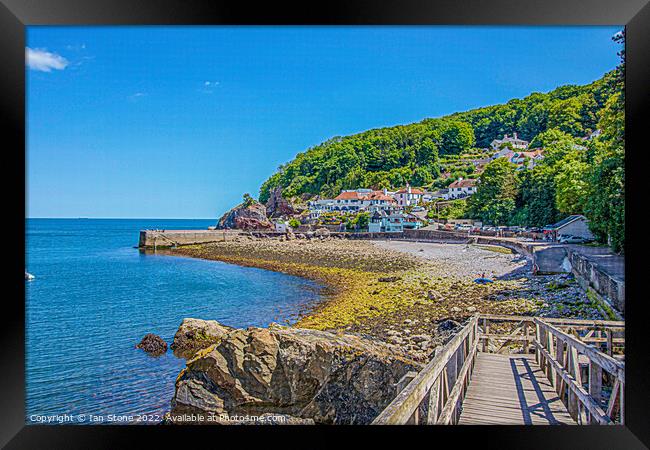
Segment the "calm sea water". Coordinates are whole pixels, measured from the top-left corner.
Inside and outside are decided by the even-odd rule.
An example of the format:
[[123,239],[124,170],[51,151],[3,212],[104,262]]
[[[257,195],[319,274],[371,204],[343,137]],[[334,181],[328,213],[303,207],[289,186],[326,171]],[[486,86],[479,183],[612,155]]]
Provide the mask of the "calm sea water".
[[169,351],[161,357],[151,357],[134,347],[145,333],[157,333],[169,343],[183,318],[188,317],[217,320],[232,327],[265,326],[274,321],[294,320],[299,312],[319,299],[319,285],[303,279],[259,269],[180,257],[146,254],[136,250],[139,229],[204,229],[215,222],[206,220],[149,220],[27,219],[26,270],[37,278],[26,283],[26,402],[28,424],[38,420],[34,415],[83,415],[87,424],[90,415],[162,414],[167,411],[174,391],[174,380],[185,363]]

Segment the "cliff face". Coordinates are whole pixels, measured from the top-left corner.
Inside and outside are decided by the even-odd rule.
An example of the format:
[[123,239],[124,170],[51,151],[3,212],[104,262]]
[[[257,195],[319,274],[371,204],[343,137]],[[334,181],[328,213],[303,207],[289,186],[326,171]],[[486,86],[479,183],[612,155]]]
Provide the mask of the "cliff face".
[[217,228],[222,229],[262,230],[269,230],[273,229],[273,225],[269,220],[266,214],[266,209],[264,205],[255,202],[248,206],[241,204],[233,208],[224,214],[219,221]]
[[282,196],[282,189],[279,186],[271,191],[268,201],[266,203],[266,212],[269,217],[273,218],[284,217],[289,217],[300,214],[304,211],[304,208],[298,208]]
[[397,347],[365,339],[355,335],[335,334],[321,331],[274,326],[269,328],[234,329],[219,337],[215,343],[197,352],[177,378],[175,394],[172,401],[171,423],[188,423],[182,417],[216,414],[247,415],[279,414],[298,419],[334,424],[369,424],[395,397],[395,385],[404,374],[411,370],[419,370],[421,365],[411,360]]

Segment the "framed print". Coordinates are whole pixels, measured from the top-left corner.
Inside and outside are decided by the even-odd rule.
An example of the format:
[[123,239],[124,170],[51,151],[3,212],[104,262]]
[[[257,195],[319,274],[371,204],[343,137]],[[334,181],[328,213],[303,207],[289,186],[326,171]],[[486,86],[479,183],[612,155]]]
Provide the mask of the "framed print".
[[135,6],[124,2],[3,2],[3,112],[8,159],[6,172],[10,197],[6,240],[23,281],[12,280],[5,304],[2,443],[11,448],[131,446],[134,439],[213,439],[224,434],[263,440],[339,441],[352,431],[368,439],[404,441],[413,433],[497,448],[643,448],[648,444],[644,285],[643,213],[650,7],[643,0],[608,3],[470,1],[374,5],[366,2],[330,2],[318,11],[272,4],[253,8],[225,2],[152,2]]

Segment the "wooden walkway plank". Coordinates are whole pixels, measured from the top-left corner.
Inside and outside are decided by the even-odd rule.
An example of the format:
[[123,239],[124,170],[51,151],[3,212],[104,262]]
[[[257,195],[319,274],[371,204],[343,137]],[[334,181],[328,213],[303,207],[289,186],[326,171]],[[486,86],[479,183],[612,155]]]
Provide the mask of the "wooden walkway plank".
[[477,353],[476,366],[472,375],[462,407],[459,424],[511,424],[515,425],[534,424],[575,424],[550,382],[535,361],[533,355],[508,355],[484,353]]

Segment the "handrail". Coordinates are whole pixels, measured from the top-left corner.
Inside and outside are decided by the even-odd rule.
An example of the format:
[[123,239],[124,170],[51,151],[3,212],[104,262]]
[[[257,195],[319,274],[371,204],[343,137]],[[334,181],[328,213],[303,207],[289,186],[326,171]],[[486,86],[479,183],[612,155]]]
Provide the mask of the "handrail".
[[[624,342],[624,338],[612,338],[613,333],[620,329],[624,330],[625,323],[620,321],[544,318],[525,316],[509,316],[486,314],[476,314],[470,320],[419,373],[406,375],[400,383],[399,391],[393,401],[374,419],[373,424],[399,424],[424,422],[430,424],[455,424],[459,419],[463,399],[471,377],[478,351],[496,350],[494,345],[488,348],[487,344],[489,340],[506,341],[496,348],[499,352],[505,344],[511,352],[512,345],[522,346],[519,350],[527,354],[532,345],[538,363],[558,393],[561,400],[567,407],[571,416],[579,423],[589,423],[612,424],[619,412],[620,422],[624,423],[623,405],[624,401],[625,364],[611,356],[613,342]],[[603,382],[614,383],[611,396],[605,409],[600,403]],[[585,355],[589,362],[588,375],[584,375],[589,385],[588,391],[582,384],[584,367],[578,359],[580,354]],[[557,327],[589,331],[583,338],[565,332]],[[587,342],[607,341],[609,355]],[[490,322],[520,322],[512,326],[498,326],[491,333]],[[599,331],[607,331],[607,339],[591,336]],[[603,370],[614,378],[603,378]],[[426,420],[419,416],[426,412]]]
[[588,357],[589,359],[597,362],[599,366],[621,379],[621,381],[625,381],[625,364],[606,354],[599,351],[595,346],[587,344],[583,342],[571,335],[561,331],[549,324],[545,323],[537,318],[535,318],[535,323],[548,330],[559,339],[576,348],[581,353]]
[[449,395],[449,397],[436,423],[445,425],[450,424],[453,418],[453,415],[457,407],[458,402],[461,398],[463,389],[466,385],[465,379],[466,380],[473,365],[474,358],[478,350],[478,339],[476,339],[473,344],[466,360],[458,375],[457,380]]
[[[544,320],[535,317],[536,337],[534,341],[537,361],[555,388],[562,402],[566,404],[570,415],[580,424],[587,423],[612,424],[614,420],[616,412],[620,412],[620,422],[624,424],[624,411],[623,406],[624,398],[625,364],[609,355],[598,350],[595,346],[585,343],[578,338],[557,328]],[[600,402],[602,392],[603,370],[613,377],[614,385],[606,410],[601,407]],[[583,386],[583,377],[579,359],[580,354],[586,356],[589,362],[587,380],[589,387],[588,392]]]
[[[547,323],[571,326],[569,325],[599,327],[605,327],[616,328],[618,327],[625,328],[625,321],[607,321],[603,320],[581,319],[559,318],[549,318],[545,317],[540,319]],[[510,321],[521,321],[523,320],[532,321],[538,317],[531,316],[511,315],[480,314],[479,319]]]
[[417,375],[374,420],[372,424],[400,424],[409,421],[421,404],[427,393],[436,395],[431,390],[437,380],[455,355],[457,351],[469,336],[472,331],[476,332],[477,320],[477,315],[475,315],[456,336],[447,343],[441,352],[436,355]]
[[567,385],[585,405],[594,418],[601,424],[609,424],[612,422],[605,412],[582,386],[578,384],[575,378],[557,361],[547,351],[539,342],[535,341],[534,343],[539,350],[550,363]]

